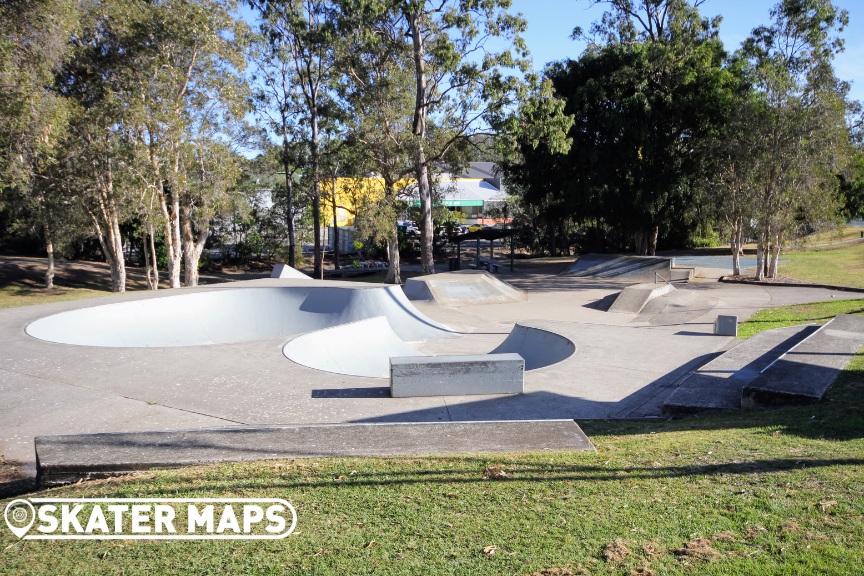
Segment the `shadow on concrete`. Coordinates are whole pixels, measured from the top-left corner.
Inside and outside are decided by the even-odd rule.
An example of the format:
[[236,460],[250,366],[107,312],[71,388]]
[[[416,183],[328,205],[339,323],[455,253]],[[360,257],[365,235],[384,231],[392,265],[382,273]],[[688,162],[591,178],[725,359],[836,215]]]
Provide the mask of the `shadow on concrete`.
[[389,387],[365,387],[332,389],[317,389],[311,391],[311,398],[329,399],[340,398],[338,399],[351,398],[390,398],[390,388]]

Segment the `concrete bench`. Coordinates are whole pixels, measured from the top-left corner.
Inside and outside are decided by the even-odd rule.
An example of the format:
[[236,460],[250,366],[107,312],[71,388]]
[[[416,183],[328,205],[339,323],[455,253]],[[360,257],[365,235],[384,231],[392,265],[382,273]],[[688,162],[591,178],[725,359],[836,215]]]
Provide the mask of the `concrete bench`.
[[524,372],[525,361],[518,353],[456,356],[390,357],[390,389],[392,397],[505,394],[523,394]]

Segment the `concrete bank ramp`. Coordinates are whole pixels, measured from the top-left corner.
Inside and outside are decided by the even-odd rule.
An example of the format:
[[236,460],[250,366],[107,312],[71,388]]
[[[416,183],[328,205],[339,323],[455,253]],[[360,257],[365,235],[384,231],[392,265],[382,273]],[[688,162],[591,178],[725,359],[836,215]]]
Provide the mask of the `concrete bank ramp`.
[[522,421],[344,424],[308,426],[241,427],[153,432],[87,434],[58,436],[40,436],[35,439],[37,462],[37,479],[42,487],[157,468],[173,468],[210,463],[306,457],[358,457],[542,451],[573,451],[594,450],[592,443],[573,420],[526,420]]
[[741,401],[744,408],[778,404],[815,402],[821,400],[838,375],[864,344],[864,316],[850,315],[838,315],[807,338],[803,340],[783,355],[744,388]]
[[668,294],[676,290],[671,284],[663,283],[658,284],[652,283],[641,283],[624,288],[620,293],[607,311],[615,313],[623,313],[638,314],[644,307],[650,301]]
[[403,288],[405,294],[409,300],[432,301],[445,306],[460,306],[480,304],[489,304],[526,301],[527,297],[525,293],[500,280],[486,271],[464,270],[417,277],[408,279]]
[[285,337],[380,316],[386,317],[394,332],[406,342],[454,336],[451,330],[420,313],[406,298],[400,287],[371,285],[354,287],[332,286],[316,282],[286,286],[209,289],[83,308],[55,314],[32,322],[25,328],[28,335],[47,341],[68,344],[107,347],[171,347],[231,343]]
[[301,272],[291,267],[287,264],[280,263],[275,265],[270,276],[272,278],[285,278],[307,280],[312,280],[312,278]]
[[745,386],[755,379],[775,361],[817,330],[819,326],[809,325],[801,325],[767,330],[740,342],[737,345],[701,367],[682,381],[665,402],[663,408],[664,412],[670,414],[692,413],[704,411],[741,408],[742,392]]
[[[386,318],[377,317],[300,335],[284,345],[283,354],[295,363],[320,371],[363,377],[390,378],[390,358],[428,356],[412,347],[395,332]],[[567,338],[543,329],[516,324],[505,340],[488,354],[519,354],[525,360],[525,370],[533,370],[561,362],[575,353],[575,345]],[[454,339],[451,354],[458,354],[460,350],[459,341]]]
[[665,279],[669,279],[669,275],[672,268],[672,258],[666,257],[598,254],[591,253],[580,256],[573,264],[559,274],[563,276],[603,278],[643,279],[647,281],[653,281],[655,272],[660,273]]

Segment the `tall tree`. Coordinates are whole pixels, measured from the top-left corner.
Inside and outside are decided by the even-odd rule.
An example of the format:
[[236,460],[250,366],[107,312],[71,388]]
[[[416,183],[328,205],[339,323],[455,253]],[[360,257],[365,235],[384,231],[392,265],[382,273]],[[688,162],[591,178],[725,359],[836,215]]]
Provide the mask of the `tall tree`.
[[[314,237],[314,255],[313,278],[323,278],[323,257],[321,237],[321,186],[322,140],[329,136],[322,132],[322,126],[335,108],[335,101],[331,96],[335,77],[334,54],[340,39],[335,32],[336,26],[332,2],[325,0],[248,0],[250,4],[260,12],[262,19],[262,31],[270,44],[270,58],[281,67],[287,61],[292,69],[289,85],[287,70],[277,73],[281,81],[273,86],[284,91],[277,105],[285,107],[286,117],[299,117],[302,129],[299,133],[308,150],[308,180],[310,184]],[[289,170],[286,166],[286,189],[294,185],[287,179]],[[292,121],[285,120],[282,124],[284,130]]]
[[[80,16],[77,2],[72,0],[52,2],[45,0],[10,0],[0,4],[0,196],[14,196],[14,202],[42,237],[48,258],[45,280],[47,288],[53,288],[55,239],[60,237],[64,224],[62,212],[67,191],[57,173],[71,115],[70,104],[54,90],[54,76],[69,57],[71,35],[78,25]],[[65,225],[75,220],[71,217],[65,220]]]
[[80,40],[79,67],[67,76],[74,87],[91,77],[90,90],[78,90],[86,99],[98,96],[114,104],[102,108],[114,116],[102,127],[119,135],[133,156],[122,168],[134,173],[142,197],[152,193],[168,253],[168,278],[171,287],[180,287],[184,250],[186,255],[186,283],[193,286],[197,281],[197,263],[201,247],[209,232],[209,221],[200,215],[207,214],[225,187],[190,187],[203,177],[222,182],[237,171],[224,154],[212,153],[235,136],[234,129],[245,113],[247,91],[240,72],[244,64],[242,45],[246,26],[231,16],[232,2],[225,0],[121,1],[94,2],[92,23]]
[[[492,0],[485,2],[470,0],[407,0],[396,5],[404,20],[412,53],[414,81],[414,110],[411,126],[415,140],[414,168],[420,202],[421,266],[423,274],[434,273],[433,247],[434,233],[432,214],[433,201],[430,174],[435,164],[442,161],[454,145],[472,135],[490,132],[489,128],[501,119],[524,93],[525,85],[516,75],[507,75],[513,68],[525,73],[529,67],[528,52],[521,37],[526,25],[521,15],[508,14],[509,0]],[[493,45],[509,46],[499,51],[491,50]]]
[[750,73],[762,104],[759,115],[748,134],[757,150],[752,160],[755,164],[754,183],[757,226],[757,279],[776,276],[780,253],[790,237],[800,234],[802,226],[813,227],[838,212],[837,175],[846,159],[848,134],[845,123],[845,97],[848,87],[836,79],[832,63],[834,56],[844,48],[839,34],[848,22],[848,13],[838,9],[828,0],[784,0],[770,11],[774,20],[770,25],[757,28],[743,46],[741,54],[750,63]]

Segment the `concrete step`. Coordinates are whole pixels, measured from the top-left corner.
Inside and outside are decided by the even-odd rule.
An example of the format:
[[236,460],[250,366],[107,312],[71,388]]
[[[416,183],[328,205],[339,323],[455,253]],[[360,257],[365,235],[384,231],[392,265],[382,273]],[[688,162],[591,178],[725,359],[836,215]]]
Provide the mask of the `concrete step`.
[[124,433],[110,433],[36,437],[37,479],[40,485],[48,486],[157,468],[172,468],[209,463],[309,457],[353,457],[501,452],[594,450],[593,445],[573,420],[572,420],[336,424],[296,426],[243,427]]
[[816,402],[820,400],[842,370],[864,344],[864,316],[839,315],[820,328],[817,332],[791,349],[760,375],[745,386],[742,393],[742,406],[746,408],[779,404]]
[[795,346],[809,336],[816,332],[819,326],[805,325],[775,329],[763,332],[741,342],[733,348],[706,364],[685,378],[664,403],[663,410],[668,414],[692,413],[701,411],[737,408],[741,407],[742,391],[747,384],[757,378],[762,371]]

